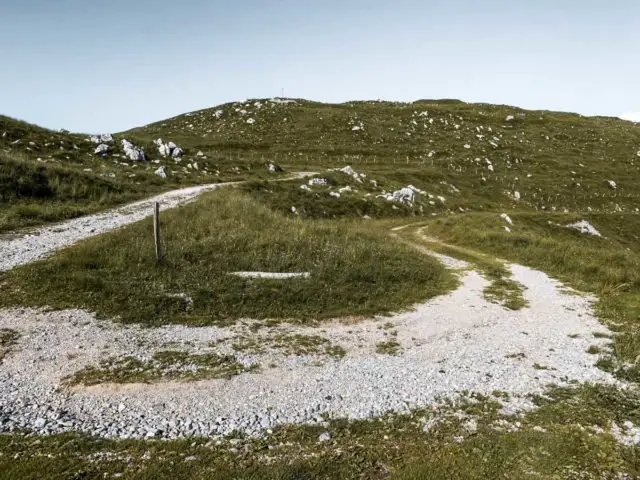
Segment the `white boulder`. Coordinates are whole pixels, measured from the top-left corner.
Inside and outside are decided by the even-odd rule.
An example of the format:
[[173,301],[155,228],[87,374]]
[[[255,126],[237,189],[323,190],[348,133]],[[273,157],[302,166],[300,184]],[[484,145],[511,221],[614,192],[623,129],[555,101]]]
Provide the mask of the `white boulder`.
[[109,146],[105,144],[101,144],[94,150],[94,154],[99,155],[105,155],[107,154],[109,150]]
[[617,186],[616,182],[612,180],[608,180],[608,181],[609,186],[613,189],[616,189],[617,187]]
[[392,193],[392,201],[403,203],[412,204],[415,199],[415,191],[410,188],[406,187],[396,191]]
[[162,178],[167,178],[166,171],[165,173],[164,167],[159,167],[154,173],[158,176]]
[[164,144],[161,138],[159,138],[153,142],[158,148],[159,154],[163,157],[167,157],[178,158],[182,156],[184,152],[182,148],[178,147],[174,142],[169,142],[166,144]]
[[130,142],[125,139],[122,139],[121,144],[123,149],[126,157],[133,161],[143,161],[146,159],[146,155],[142,149],[137,147]]
[[602,236],[598,230],[586,220],[583,220],[566,225],[566,228],[574,229],[579,231],[584,234],[594,235],[600,237]]

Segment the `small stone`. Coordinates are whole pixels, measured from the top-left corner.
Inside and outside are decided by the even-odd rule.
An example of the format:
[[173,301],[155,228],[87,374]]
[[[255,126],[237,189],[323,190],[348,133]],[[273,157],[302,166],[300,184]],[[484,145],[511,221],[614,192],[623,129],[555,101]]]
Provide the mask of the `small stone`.
[[319,441],[321,442],[325,442],[330,440],[331,438],[331,434],[328,432],[323,432],[319,437]]

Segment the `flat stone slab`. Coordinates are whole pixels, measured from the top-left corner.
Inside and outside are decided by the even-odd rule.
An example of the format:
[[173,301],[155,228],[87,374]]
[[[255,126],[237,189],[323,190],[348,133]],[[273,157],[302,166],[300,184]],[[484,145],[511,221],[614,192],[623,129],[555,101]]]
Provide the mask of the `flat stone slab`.
[[310,278],[310,272],[292,273],[264,272],[233,272],[230,274],[237,276],[245,278],[279,279],[304,278]]

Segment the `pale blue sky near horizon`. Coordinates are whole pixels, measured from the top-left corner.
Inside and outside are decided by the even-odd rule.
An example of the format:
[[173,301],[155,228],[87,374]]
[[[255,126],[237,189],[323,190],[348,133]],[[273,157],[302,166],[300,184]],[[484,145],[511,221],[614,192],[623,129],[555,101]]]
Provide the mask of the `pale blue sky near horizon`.
[[474,0],[326,0],[317,2],[296,0],[181,0],[112,0],[104,3],[84,0],[0,0],[0,113],[51,128],[95,133],[120,131],[190,111],[248,98],[284,96],[331,102],[372,99],[410,101],[425,98],[456,98],[466,101],[508,104],[526,108],[571,111],[589,115],[640,115],[640,0],[538,0],[534,1]]

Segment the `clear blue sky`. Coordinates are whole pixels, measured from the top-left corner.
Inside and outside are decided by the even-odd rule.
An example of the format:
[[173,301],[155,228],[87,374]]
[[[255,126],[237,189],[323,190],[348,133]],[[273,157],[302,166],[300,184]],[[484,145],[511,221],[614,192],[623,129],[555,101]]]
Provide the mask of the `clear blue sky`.
[[358,99],[413,100],[423,98],[452,98],[594,114],[615,115],[640,111],[640,1],[636,0],[321,0],[0,0],[0,112],[49,127],[88,132],[118,131],[196,109],[248,98],[284,96],[335,102]]

